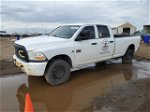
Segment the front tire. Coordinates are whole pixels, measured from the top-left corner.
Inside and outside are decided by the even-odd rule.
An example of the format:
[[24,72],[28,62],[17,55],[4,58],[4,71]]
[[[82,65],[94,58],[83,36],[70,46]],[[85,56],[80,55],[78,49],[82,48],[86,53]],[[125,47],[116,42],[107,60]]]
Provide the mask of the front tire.
[[52,85],[59,85],[64,83],[68,81],[70,77],[70,68],[69,64],[65,61],[60,59],[55,59],[57,60],[52,61],[48,67],[47,71],[46,72],[45,77],[48,83]]
[[122,63],[125,64],[131,64],[132,62],[133,57],[134,53],[134,49],[128,49],[125,54],[122,58]]

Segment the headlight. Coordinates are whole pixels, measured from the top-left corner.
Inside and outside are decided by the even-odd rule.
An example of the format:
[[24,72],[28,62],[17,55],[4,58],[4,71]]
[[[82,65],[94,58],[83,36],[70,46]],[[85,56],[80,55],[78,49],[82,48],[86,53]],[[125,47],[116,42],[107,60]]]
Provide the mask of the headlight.
[[29,60],[34,61],[42,61],[46,60],[46,57],[41,53],[43,52],[37,51],[28,51],[28,54]]

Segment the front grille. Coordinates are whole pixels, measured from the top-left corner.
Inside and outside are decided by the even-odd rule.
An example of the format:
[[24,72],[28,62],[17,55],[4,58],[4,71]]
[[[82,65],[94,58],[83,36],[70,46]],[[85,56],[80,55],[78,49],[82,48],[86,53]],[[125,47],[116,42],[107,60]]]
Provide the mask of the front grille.
[[24,48],[26,47],[16,44],[14,45],[15,49],[15,53],[18,58],[24,61],[29,62],[29,61],[26,49]]

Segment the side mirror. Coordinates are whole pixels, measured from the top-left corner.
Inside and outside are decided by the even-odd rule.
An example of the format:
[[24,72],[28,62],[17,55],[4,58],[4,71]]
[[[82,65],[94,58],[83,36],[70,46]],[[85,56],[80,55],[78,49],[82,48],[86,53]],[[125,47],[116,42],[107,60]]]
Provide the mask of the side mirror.
[[90,31],[84,31],[80,32],[80,33],[75,40],[75,41],[79,41],[86,40],[90,38]]

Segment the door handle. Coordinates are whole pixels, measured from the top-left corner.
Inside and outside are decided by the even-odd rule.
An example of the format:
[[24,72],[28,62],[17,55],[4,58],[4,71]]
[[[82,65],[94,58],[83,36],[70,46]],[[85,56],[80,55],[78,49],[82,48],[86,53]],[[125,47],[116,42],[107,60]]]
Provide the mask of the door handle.
[[110,41],[108,42],[113,43],[115,41]]
[[82,50],[81,49],[77,49],[76,52],[77,53],[81,52]]
[[97,45],[97,43],[91,43],[91,45]]

